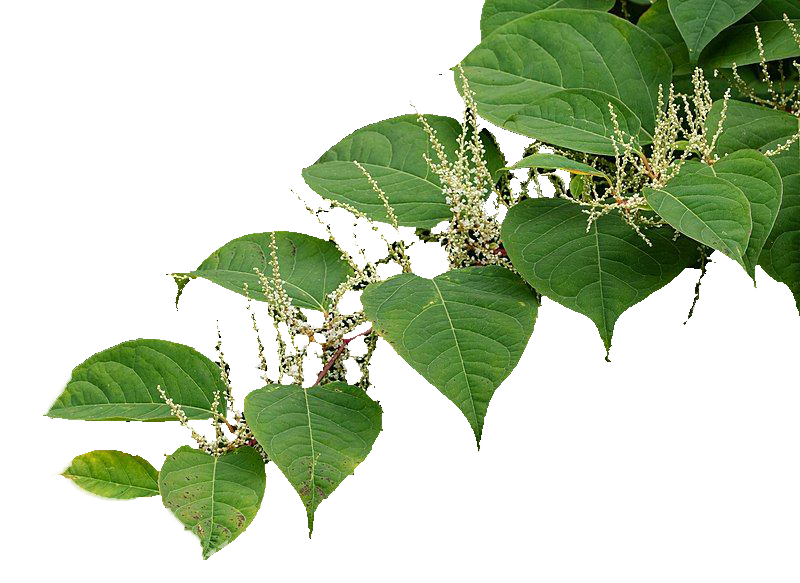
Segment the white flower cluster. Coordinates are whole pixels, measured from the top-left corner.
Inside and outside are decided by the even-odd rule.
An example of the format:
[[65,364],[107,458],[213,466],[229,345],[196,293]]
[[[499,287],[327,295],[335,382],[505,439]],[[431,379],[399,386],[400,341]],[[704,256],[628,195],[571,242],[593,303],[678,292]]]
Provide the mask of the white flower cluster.
[[478,265],[500,264],[510,268],[510,264],[502,248],[500,240],[500,224],[497,218],[499,208],[490,209],[488,201],[493,193],[497,194],[497,200],[506,200],[502,193],[495,193],[493,180],[485,159],[485,153],[477,120],[477,105],[463,70],[459,64],[458,70],[465,109],[455,157],[450,159],[435,130],[422,115],[417,114],[419,121],[427,133],[436,160],[424,155],[428,165],[440,181],[445,199],[451,208],[452,216],[444,232],[433,236],[446,250],[450,267],[457,268]]
[[[321,209],[308,206],[322,223],[345,260],[351,264],[354,274],[328,295],[328,306],[319,323],[308,321],[286,292],[281,276],[274,230],[270,235],[271,276],[257,271],[264,294],[267,313],[273,328],[274,369],[270,363],[247,286],[244,287],[245,306],[255,346],[257,361],[255,368],[259,373],[259,380],[265,384],[280,384],[289,383],[301,386],[307,385],[309,368],[315,360],[318,365],[313,384],[317,384],[324,376],[326,381],[347,380],[350,371],[349,364],[354,365],[359,373],[358,385],[365,389],[374,386],[368,375],[377,340],[370,334],[365,352],[356,353],[350,345],[352,335],[361,336],[364,332],[356,334],[358,329],[368,325],[362,309],[349,307],[345,302],[348,294],[358,291],[373,281],[378,281],[381,277],[376,263],[368,259],[362,247],[355,241],[358,249],[355,256],[339,243],[322,217]],[[401,252],[395,257],[400,264],[410,266],[410,257]],[[359,263],[355,258],[363,255],[363,261]]]
[[215,320],[215,326],[217,338],[214,346],[217,356],[216,361],[220,371],[220,377],[225,385],[225,396],[231,416],[230,420],[218,411],[222,397],[219,391],[214,391],[214,398],[210,409],[216,413],[211,420],[211,426],[214,434],[211,438],[206,431],[201,432],[189,421],[183,408],[167,395],[160,384],[157,388],[159,394],[169,408],[170,412],[178,419],[178,425],[189,431],[189,436],[200,450],[217,457],[244,445],[252,445],[265,461],[269,461],[267,455],[263,448],[256,442],[253,433],[245,420],[241,410],[236,408],[237,401],[231,377],[230,366],[225,358],[225,352],[222,348],[222,339],[219,328],[219,320]]

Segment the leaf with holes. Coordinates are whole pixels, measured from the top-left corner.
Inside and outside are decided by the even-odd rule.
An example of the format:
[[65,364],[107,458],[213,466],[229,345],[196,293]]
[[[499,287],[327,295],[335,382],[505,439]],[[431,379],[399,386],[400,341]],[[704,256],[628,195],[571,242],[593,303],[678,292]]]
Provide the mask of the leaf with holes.
[[[46,415],[57,418],[92,420],[155,421],[176,420],[156,389],[159,385],[174,402],[181,406],[189,419],[205,419],[213,416],[211,407],[216,390],[224,394],[225,386],[221,379],[219,366],[192,348],[181,344],[160,340],[139,339],[125,342],[95,354],[73,370],[69,383]],[[220,413],[225,413],[225,401],[223,398],[218,408]]]
[[[403,115],[366,126],[356,131],[331,148],[312,165],[303,170],[303,177],[310,188],[325,198],[351,206],[376,221],[389,222],[384,202],[363,173],[354,162],[359,162],[385,193],[400,225],[430,228],[449,218],[451,213],[438,178],[429,168],[424,156],[437,160],[428,136],[416,115]],[[461,124],[450,117],[427,115],[424,117],[434,130],[446,153],[452,161],[458,148],[458,139],[461,134]],[[505,164],[496,142],[488,130],[482,130],[481,137],[490,171],[494,172]]]
[[265,467],[261,456],[252,447],[242,447],[218,457],[213,456],[184,445],[166,458],[159,477],[159,486],[164,505],[171,510],[184,526],[201,540],[203,559],[207,558],[227,545],[240,535],[252,521],[261,505],[265,490]]
[[365,314],[382,337],[387,340],[402,358],[457,406],[468,419],[479,445],[490,399],[495,391],[516,366],[533,331],[538,304],[535,294],[520,278],[506,269],[496,266],[486,266],[453,270],[429,280],[412,274],[397,275],[383,282],[371,284],[361,296]]
[[[352,268],[342,257],[342,253],[333,242],[295,232],[275,232],[276,256],[284,289],[297,307],[325,311],[329,306],[329,294],[334,291],[353,274]],[[231,241],[210,255],[196,270],[183,274],[173,274],[179,284],[178,301],[189,278],[201,277],[244,296],[244,287],[247,283],[250,297],[265,302],[262,285],[255,268],[271,280],[273,274],[271,252],[271,232],[246,235]]]
[[[765,243],[758,262],[770,277],[787,285],[793,294],[800,312],[800,141],[794,141],[789,148],[771,158],[781,175],[783,182],[783,195],[781,207],[772,230]],[[752,148],[764,153],[784,145],[800,132],[800,119],[790,114],[747,103],[730,101],[722,133],[717,143],[717,151],[721,154],[729,154],[744,148]],[[723,104],[717,101],[709,114],[708,125],[712,128],[717,128]]]
[[363,389],[340,382],[334,382],[308,388],[291,385],[270,385],[250,393],[245,399],[244,413],[255,438],[297,491],[306,508],[310,536],[313,530],[314,515],[317,508],[368,455],[381,429],[382,411],[378,403],[369,398]]
[[537,291],[559,303],[590,318],[596,325],[608,353],[616,321],[626,310],[667,284],[686,268],[695,264],[699,257],[696,243],[683,236],[673,241],[672,233],[661,229],[650,229],[643,231],[653,245],[649,246],[618,214],[613,213],[600,217],[587,228],[587,216],[578,205],[565,200],[540,198],[524,201],[510,210],[502,228],[502,238],[509,257],[517,270]]
[[114,450],[96,450],[76,457],[62,474],[66,478],[71,480],[80,487],[89,492],[102,497],[117,499],[129,499],[159,495],[158,482],[158,471],[148,462],[141,457]]
[[485,0],[481,15],[480,26],[482,38],[486,36],[495,30],[513,20],[541,10],[552,8],[573,8],[606,11],[610,10],[614,4],[614,0]]
[[[687,164],[678,176],[661,190],[645,189],[645,195],[653,208],[676,229],[730,256],[742,265],[748,274],[755,280],[755,269],[767,238],[771,232],[781,205],[783,186],[780,173],[774,163],[763,154],[755,150],[744,149],[732,152],[711,166],[698,163]],[[731,223],[737,216],[737,209],[742,200],[747,201],[748,211],[739,215],[740,223]],[[741,235],[744,231],[748,234],[742,245]],[[747,226],[745,214],[750,218],[750,227]]]
[[647,34],[629,22],[610,14],[576,9],[548,9],[515,19],[487,36],[462,62],[469,86],[474,91],[479,113],[489,121],[509,130],[559,146],[598,154],[613,155],[612,135],[614,131],[609,109],[613,105],[623,131],[638,138],[640,144],[649,143],[654,127],[659,85],[668,86],[672,76],[672,65],[663,48]]
[[750,12],[762,0],[668,0],[669,8],[676,25],[686,42],[691,62],[696,63],[703,48],[722,31]]

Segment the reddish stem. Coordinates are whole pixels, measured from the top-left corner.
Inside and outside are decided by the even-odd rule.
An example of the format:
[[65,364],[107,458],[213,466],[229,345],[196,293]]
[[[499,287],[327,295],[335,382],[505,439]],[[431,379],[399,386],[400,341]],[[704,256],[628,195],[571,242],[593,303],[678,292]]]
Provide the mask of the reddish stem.
[[342,345],[338,347],[334,353],[326,363],[312,386],[317,386],[330,370],[349,344],[351,342],[357,338],[368,334],[372,332],[372,328],[357,334],[352,337],[343,339]]

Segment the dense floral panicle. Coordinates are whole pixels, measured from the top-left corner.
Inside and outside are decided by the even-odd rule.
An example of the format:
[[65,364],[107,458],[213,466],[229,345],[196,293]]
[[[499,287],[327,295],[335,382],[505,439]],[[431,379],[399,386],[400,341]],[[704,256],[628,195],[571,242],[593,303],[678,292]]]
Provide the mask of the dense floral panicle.
[[[487,201],[494,190],[494,183],[485,158],[486,155],[477,121],[477,105],[472,91],[460,65],[458,70],[465,107],[455,158],[450,160],[435,130],[421,114],[417,117],[428,135],[435,158],[424,156],[431,170],[439,178],[445,200],[450,207],[452,215],[444,232],[436,236],[447,252],[450,268],[493,264],[504,265],[510,268],[510,264],[502,249],[500,238],[500,224],[497,218],[497,209],[490,212]],[[498,200],[504,199],[502,193],[498,193]]]

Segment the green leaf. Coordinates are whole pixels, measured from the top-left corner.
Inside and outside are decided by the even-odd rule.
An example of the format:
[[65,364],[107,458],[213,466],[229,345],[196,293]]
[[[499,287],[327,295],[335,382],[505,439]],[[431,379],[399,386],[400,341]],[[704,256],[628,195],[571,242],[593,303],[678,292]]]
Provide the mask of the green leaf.
[[[303,234],[283,231],[275,233],[278,263],[285,290],[297,307],[325,311],[330,306],[328,295],[353,274],[352,268],[342,257],[342,253],[333,242]],[[183,286],[179,285],[179,298],[188,278],[201,277],[244,296],[244,284],[248,285],[250,297],[260,301],[266,301],[260,279],[254,270],[256,268],[270,280],[273,275],[270,246],[271,232],[246,235],[231,241],[213,253],[195,270],[186,274],[174,274],[182,277]]]
[[670,12],[688,48],[691,62],[696,63],[701,52],[719,33],[740,19],[753,9],[762,0],[668,0]]
[[62,475],[90,493],[107,498],[122,499],[129,499],[159,495],[158,482],[158,471],[148,462],[141,457],[114,450],[96,450],[76,457]]
[[[204,419],[213,417],[212,406],[215,390],[224,394],[225,386],[221,379],[219,366],[192,348],[181,344],[160,340],[139,339],[125,342],[97,353],[75,368],[65,389],[52,406],[47,415],[55,418],[93,420],[155,421],[176,420],[156,389],[159,385],[174,402],[181,406],[189,419]],[[223,398],[218,408],[220,413],[225,414],[225,404]]]
[[[695,162],[687,163],[678,176],[660,190],[645,189],[644,193],[649,203],[660,216],[677,230],[713,248],[721,251],[738,262],[755,281],[755,269],[767,238],[772,230],[781,204],[783,187],[780,173],[773,162],[757,150],[738,150],[729,154],[711,166]],[[742,200],[748,206],[741,209]]]
[[548,9],[513,20],[486,37],[462,62],[471,89],[475,92],[479,113],[489,121],[509,130],[563,147],[599,154],[613,155],[612,141],[613,127],[610,120],[609,105],[615,107],[623,130],[639,139],[640,144],[648,143],[654,127],[659,85],[668,86],[672,72],[671,62],[661,46],[646,33],[629,22],[607,13],[574,9]]
[[636,25],[646,32],[660,44],[669,56],[673,64],[673,75],[689,75],[693,69],[690,61],[688,48],[669,11],[668,0],[658,0],[642,14]]
[[537,153],[528,156],[516,163],[501,170],[511,170],[531,168],[536,168],[556,170],[564,170],[572,174],[585,175],[608,178],[606,174],[586,164],[572,160],[562,155],[547,153]]
[[544,9],[553,8],[573,8],[606,11],[610,10],[614,4],[614,0],[485,0],[482,11],[480,25],[482,38],[486,36],[498,28],[513,20]]
[[[738,66],[759,63],[761,58],[756,39],[754,27],[757,23],[763,42],[765,60],[770,61],[796,57],[800,56],[800,46],[794,38],[788,25],[781,19],[771,21],[745,22],[738,24],[727,29],[708,45],[701,56],[700,63],[705,69],[732,67],[734,63]],[[800,19],[792,20],[796,28],[800,28]]]
[[800,19],[800,3],[796,0],[763,0],[744,20],[760,21],[775,20],[782,20],[784,13],[791,19]]
[[587,231],[587,216],[579,205],[562,199],[539,198],[525,201],[510,209],[502,228],[504,245],[514,266],[525,279],[541,293],[568,308],[587,316],[595,323],[608,353],[616,321],[628,309],[668,283],[698,259],[697,244],[683,236],[675,240],[669,229],[643,229],[651,243],[651,247],[616,213],[607,214],[593,222]]
[[516,365],[532,333],[537,313],[538,301],[532,290],[519,277],[497,265],[453,270],[429,280],[412,274],[401,274],[382,282],[369,285],[361,297],[365,314],[379,334],[390,343],[400,356],[458,407],[467,418],[479,444],[490,399],[495,391]]
[[[800,142],[795,141],[789,149],[771,158],[783,178],[783,197],[781,207],[770,235],[765,243],[758,262],[772,278],[787,285],[793,294],[800,312]],[[756,149],[763,153],[774,149],[783,144],[800,131],[800,119],[787,113],[747,103],[730,101],[722,133],[717,143],[717,152],[722,155],[732,153],[744,148]],[[718,126],[722,103],[716,102],[708,118],[708,126],[713,129]]]
[[340,382],[333,382],[308,388],[291,385],[270,385],[250,393],[245,399],[244,412],[251,429],[259,443],[297,491],[307,510],[309,537],[313,530],[314,514],[317,508],[368,455],[381,429],[382,411],[378,403],[369,398],[362,389]]
[[159,477],[159,486],[164,504],[184,526],[201,540],[203,559],[207,558],[227,545],[242,533],[252,521],[261,505],[265,490],[265,467],[261,456],[252,447],[242,447],[218,457],[213,456],[184,445],[166,458]]
[[[354,161],[359,162],[376,181],[386,195],[400,225],[424,228],[431,228],[450,217],[451,211],[445,200],[440,181],[430,169],[423,156],[436,160],[428,136],[416,115],[403,115],[369,125],[357,130],[327,151],[317,162],[303,170],[303,177],[309,187],[323,197],[348,204],[376,221],[389,222],[384,203]],[[447,154],[452,160],[458,148],[458,138],[461,134],[460,122],[448,117],[425,115],[426,119],[435,131]],[[496,143],[487,130],[481,136],[492,173],[505,163]]]

